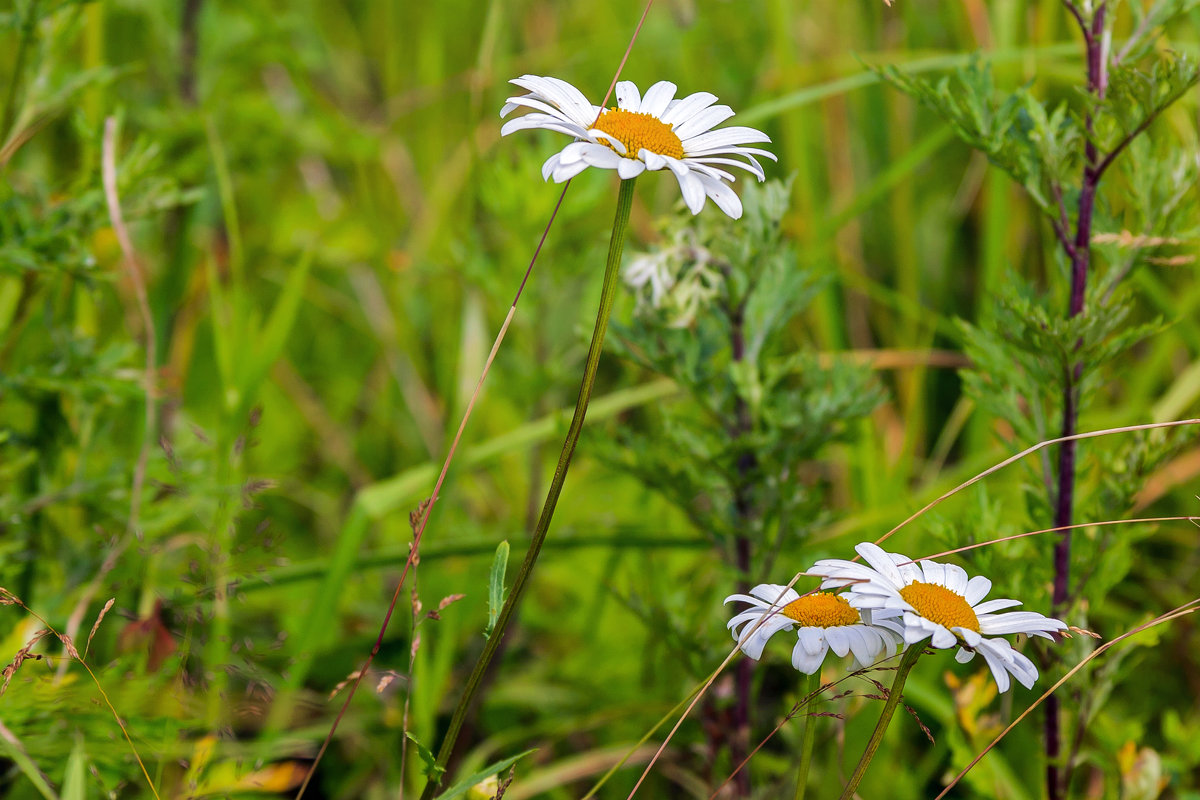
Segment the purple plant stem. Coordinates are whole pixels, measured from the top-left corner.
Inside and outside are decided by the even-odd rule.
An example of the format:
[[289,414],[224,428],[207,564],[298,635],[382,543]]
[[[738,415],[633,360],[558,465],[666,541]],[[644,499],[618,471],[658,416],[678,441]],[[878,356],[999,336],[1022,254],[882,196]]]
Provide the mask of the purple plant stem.
[[[1088,135],[1073,247],[1065,248],[1071,260],[1071,288],[1068,317],[1078,316],[1084,311],[1087,277],[1090,264],[1090,245],[1096,193],[1102,172],[1098,151],[1092,137],[1093,121],[1090,113],[1086,121]],[[1104,62],[1103,35],[1106,3],[1100,2],[1088,24],[1077,7],[1065,0],[1065,4],[1079,23],[1085,41],[1088,72],[1088,90],[1097,101],[1105,96],[1107,79]],[[1045,717],[1046,785],[1049,800],[1060,800],[1069,782],[1070,766],[1066,764],[1060,775],[1058,761],[1061,755],[1061,710],[1057,695],[1047,698]],[[1055,507],[1055,528],[1072,525],[1076,467],[1076,441],[1064,442],[1059,451],[1058,480]],[[1052,614],[1060,614],[1070,602],[1069,586],[1071,534],[1070,530],[1060,533],[1054,551],[1054,583],[1052,599]],[[1076,434],[1078,412],[1078,388],[1083,372],[1084,362],[1077,361],[1067,366],[1063,392],[1062,437]]]
[[[736,698],[733,718],[734,728],[730,749],[732,764],[742,764],[750,742],[750,715],[753,663],[749,658],[739,659],[736,671]],[[749,593],[752,558],[752,542],[748,535],[738,532],[735,544],[737,568],[741,577],[739,591]],[[744,303],[740,303],[730,312],[732,357],[735,363],[745,358]],[[753,504],[744,485],[737,485],[734,491],[734,505],[740,527],[747,525],[754,514]],[[736,418],[731,428],[731,437],[737,439],[751,431],[752,423],[746,402],[739,397],[735,402]],[[745,799],[751,795],[750,770],[739,770],[735,776],[734,782],[735,796]],[[738,458],[737,471],[739,478],[743,478],[756,468],[756,458],[752,452],[746,452]]]

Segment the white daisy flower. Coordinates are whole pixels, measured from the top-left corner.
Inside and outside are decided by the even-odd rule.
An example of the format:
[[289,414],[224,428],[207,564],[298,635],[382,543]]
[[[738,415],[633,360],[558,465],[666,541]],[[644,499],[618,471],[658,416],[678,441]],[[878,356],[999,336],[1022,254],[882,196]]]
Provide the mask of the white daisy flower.
[[722,166],[736,166],[749,172],[762,181],[766,176],[756,156],[777,159],[771,152],[743,145],[770,141],[768,135],[743,125],[711,130],[735,113],[727,106],[715,104],[717,97],[704,91],[676,100],[676,84],[664,80],[654,84],[643,97],[633,82],[621,81],[616,86],[617,108],[607,109],[592,105],[578,89],[559,78],[525,75],[510,82],[529,91],[526,95],[509,98],[501,111],[502,118],[521,106],[534,111],[503,124],[502,136],[521,129],[544,128],[577,138],[543,164],[543,177],[560,183],[573,178],[589,166],[615,170],[622,179],[634,178],[645,170],[669,169],[677,177],[684,201],[693,214],[698,214],[709,196],[730,218],[739,219],[743,209],[739,198],[728,185],[735,177]]
[[[853,652],[857,665],[865,667],[875,662],[881,654],[893,655],[900,640],[900,626],[892,621],[873,625],[866,622],[863,614],[851,607],[844,597],[830,592],[816,592],[802,597],[794,590],[783,585],[761,584],[750,590],[751,595],[735,594],[726,598],[725,603],[736,601],[749,603],[752,607],[736,615],[727,625],[747,656],[758,661],[768,638],[781,631],[798,628],[798,641],[792,652],[792,664],[800,672],[811,675],[819,670],[829,650],[841,657]],[[754,630],[755,625],[765,616],[766,620]]]
[[988,636],[1020,633],[1052,639],[1051,633],[1067,629],[1062,621],[1027,611],[994,614],[996,610],[1021,605],[1019,601],[1004,598],[981,602],[991,588],[992,582],[982,575],[968,579],[965,570],[959,566],[926,560],[915,563],[903,555],[886,552],[873,543],[862,543],[855,548],[867,565],[838,559],[819,560],[807,573],[826,576],[821,588],[851,587],[848,597],[850,605],[859,610],[871,612],[874,619],[902,618],[904,642],[911,645],[930,637],[933,647],[941,649],[959,646],[955,659],[961,663],[969,662],[976,652],[982,653],[1002,693],[1010,688],[1009,672],[1026,688],[1031,688],[1038,676],[1038,670],[1027,657],[1013,649],[1007,640]]

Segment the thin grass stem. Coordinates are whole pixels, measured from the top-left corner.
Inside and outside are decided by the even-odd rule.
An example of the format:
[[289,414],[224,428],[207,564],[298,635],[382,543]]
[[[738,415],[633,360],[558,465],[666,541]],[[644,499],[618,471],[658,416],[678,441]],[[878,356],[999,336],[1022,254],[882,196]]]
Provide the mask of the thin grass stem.
[[561,452],[559,460],[525,559],[502,608],[494,629],[477,661],[456,707],[439,751],[434,776],[428,781],[421,800],[431,800],[439,784],[439,780],[448,763],[468,712],[481,685],[485,674],[503,639],[542,548],[581,433],[592,392],[615,295],[621,258],[632,207],[635,179],[621,181],[599,306],[575,409]]

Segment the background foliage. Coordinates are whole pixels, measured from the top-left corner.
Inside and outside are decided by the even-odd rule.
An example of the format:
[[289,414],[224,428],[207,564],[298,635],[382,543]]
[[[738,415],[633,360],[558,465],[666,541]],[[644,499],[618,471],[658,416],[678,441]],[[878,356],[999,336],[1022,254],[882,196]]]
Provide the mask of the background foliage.
[[[164,797],[288,792],[323,738],[339,702],[328,697],[368,653],[410,542],[409,513],[425,495],[558,192],[538,177],[553,137],[497,138],[506,79],[525,73],[560,75],[599,99],[642,10],[637,2],[104,2],[15,0],[0,11],[0,583],[80,643],[108,598],[115,598],[87,654]],[[714,313],[679,334],[631,291],[622,297],[584,440],[539,571],[467,735],[459,775],[528,750],[505,797],[580,797],[717,664],[731,645],[719,601],[743,580],[786,583],[797,569],[879,535],[928,500],[1022,447],[1056,435],[1053,343],[1088,334],[1065,323],[1065,267],[1045,216],[1047,179],[1079,169],[1063,140],[1039,140],[1035,158],[971,124],[970,92],[936,83],[984,51],[999,111],[1008,97],[1046,100],[1045,120],[1015,99],[1007,129],[1063,131],[1057,103],[1082,114],[1083,48],[1062,3],[1040,0],[859,3],[665,1],[654,6],[623,75],[643,85],[667,77],[684,92],[711,91],[773,137],[788,195],[740,245],[708,208],[698,229],[728,246],[741,279],[763,279],[784,309],[758,309],[771,338],[759,369],[732,366]],[[589,171],[573,182],[431,521],[415,583],[423,608],[408,598],[311,791],[322,797],[385,797],[423,784],[417,745],[433,748],[488,623],[488,576],[502,539],[520,556],[573,401],[615,197],[612,176]],[[1197,96],[1187,92],[1115,163],[1093,258],[1121,313],[1097,338],[1080,430],[1196,416],[1200,398],[1200,282],[1195,281]],[[1200,797],[1200,670],[1195,625],[1186,619],[1122,647],[1067,686],[1079,796]],[[0,698],[0,792],[6,797],[150,796],[136,763],[86,673],[44,639]],[[929,743],[911,718],[899,718],[863,787],[864,796],[931,794],[1034,697],[1027,691],[995,699],[978,663],[964,666],[917,667],[905,695],[936,741]],[[1195,596],[1199,563],[1191,524],[1086,529],[1075,538],[1079,591],[1068,618],[1109,638]],[[1081,444],[1079,521],[1196,513],[1196,436],[1154,433]],[[1048,466],[1032,458],[959,495],[892,541],[913,556],[1049,525]],[[642,796],[708,796],[733,770],[727,747],[732,673],[675,739]],[[1114,10],[1114,46],[1134,40],[1128,61],[1166,51],[1197,57],[1196,3],[1129,4]],[[818,729],[814,797],[836,792],[874,722],[873,686],[858,684]],[[972,551],[961,560],[1034,609],[1049,608],[1051,536]],[[969,775],[971,797],[1040,796],[1040,726],[1027,722]],[[799,682],[780,646],[753,669],[752,746],[792,707]],[[639,181],[632,250],[662,249],[680,226],[675,182],[655,175]],[[153,330],[146,330],[103,191],[104,122],[111,115],[120,199],[145,276]],[[783,482],[728,480],[746,446],[697,421],[737,408],[737,398],[759,398],[750,441]],[[791,722],[752,761],[753,789],[766,798],[792,791],[796,729]],[[4,661],[20,651],[42,624],[12,605],[0,613]],[[1128,76],[1104,142],[1155,98]],[[884,83],[874,65],[929,79],[923,104]],[[731,530],[728,502],[742,486],[767,513]],[[601,794],[627,792],[651,752],[642,744]],[[732,540],[752,529],[770,555],[739,566]],[[1043,686],[1095,645],[1076,637],[1047,668]],[[146,433],[144,360],[152,341],[155,424]]]

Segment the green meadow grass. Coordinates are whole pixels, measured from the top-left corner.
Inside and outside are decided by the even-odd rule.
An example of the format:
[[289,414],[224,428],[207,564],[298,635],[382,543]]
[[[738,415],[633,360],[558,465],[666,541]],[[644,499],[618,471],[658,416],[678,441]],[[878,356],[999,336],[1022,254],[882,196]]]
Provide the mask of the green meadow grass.
[[[343,696],[329,697],[370,652],[412,538],[408,514],[426,497],[561,188],[541,181],[540,165],[563,141],[548,134],[499,137],[499,109],[519,74],[559,75],[599,101],[643,11],[639,2],[97,2],[0,4],[0,571],[0,584],[81,643],[108,597],[116,601],[96,632],[87,658],[120,714],[162,797],[249,795],[249,772],[285,796],[325,736]],[[1082,45],[1058,1],[837,3],[661,0],[651,10],[622,75],[642,86],[669,78],[685,93],[710,90],[773,138],[770,177],[795,178],[784,228],[804,264],[829,276],[816,302],[787,332],[794,349],[871,362],[888,398],[814,469],[830,482],[828,521],[802,547],[785,544],[765,581],[783,583],[818,557],[844,557],[940,494],[1033,442],[1017,438],[961,392],[962,319],[983,325],[1013,272],[1067,303],[1052,233],[1021,189],[868,67],[893,63],[933,77],[985,51],[1002,89],[1032,81],[1045,96],[1071,98],[1083,75]],[[505,797],[576,798],[632,750],[599,797],[627,795],[649,756],[637,742],[717,666],[731,647],[721,603],[739,578],[684,514],[633,478],[589,456],[589,444],[679,399],[676,386],[608,353],[602,363],[585,434],[540,565],[465,735],[458,776],[530,749]],[[433,751],[483,641],[492,553],[506,539],[521,558],[569,419],[600,283],[617,181],[594,169],[573,180],[453,463],[382,649],[309,790],[311,797],[412,797],[425,784],[415,740]],[[1078,796],[1153,797],[1159,775],[1169,797],[1200,798],[1200,656],[1187,618],[1131,640],[1064,687],[1063,704],[1087,724],[1078,741]],[[15,798],[152,797],[88,676],[44,642],[52,661],[25,662],[0,700],[0,795]],[[930,797],[1041,692],[987,697],[978,662],[961,668],[946,657],[913,672],[905,697],[934,740],[900,714],[862,788],[863,797]],[[1135,317],[1164,325],[1117,364],[1080,420],[1080,431],[1191,417],[1200,409],[1200,287],[1193,262],[1135,271]],[[1068,620],[1109,638],[1195,597],[1200,566],[1191,523],[1084,529],[1078,571],[1092,578]],[[1050,525],[1036,455],[959,494],[891,540],[913,556]],[[1195,514],[1200,459],[1193,434],[1154,435],[1142,447],[1176,454],[1141,477],[1125,451],[1132,436],[1105,437],[1081,446],[1081,483],[1101,495],[1111,481],[1147,481],[1133,504],[1105,507],[1104,519]],[[707,797],[734,769],[719,741],[732,687],[726,680],[685,724],[639,796]],[[146,278],[156,352],[157,431],[143,429],[145,335],[103,193],[104,120],[116,117],[120,199]],[[837,793],[875,723],[874,687],[860,682],[818,729],[813,797]],[[1041,721],[1031,718],[968,775],[964,797],[1035,798],[1042,795]],[[973,552],[963,562],[1035,610],[1048,611],[1052,538],[1036,537]],[[767,735],[795,701],[799,683],[780,645],[755,670],[754,744]],[[639,181],[627,251],[647,248],[679,203],[675,180],[650,173]],[[749,765],[760,798],[791,793],[800,727],[786,724]],[[40,626],[14,606],[0,610],[0,653],[6,663]],[[1198,147],[1194,91],[1156,125],[1188,148]],[[1198,8],[1169,29],[1165,46],[1196,55]],[[428,611],[449,595],[465,594],[411,636],[411,587]],[[1095,646],[1076,636],[1039,689]],[[131,483],[144,446],[147,479],[132,527]],[[635,299],[621,290],[614,319],[629,320]],[[1196,255],[1194,214],[1181,250]],[[1116,38],[1136,24],[1122,5]]]

